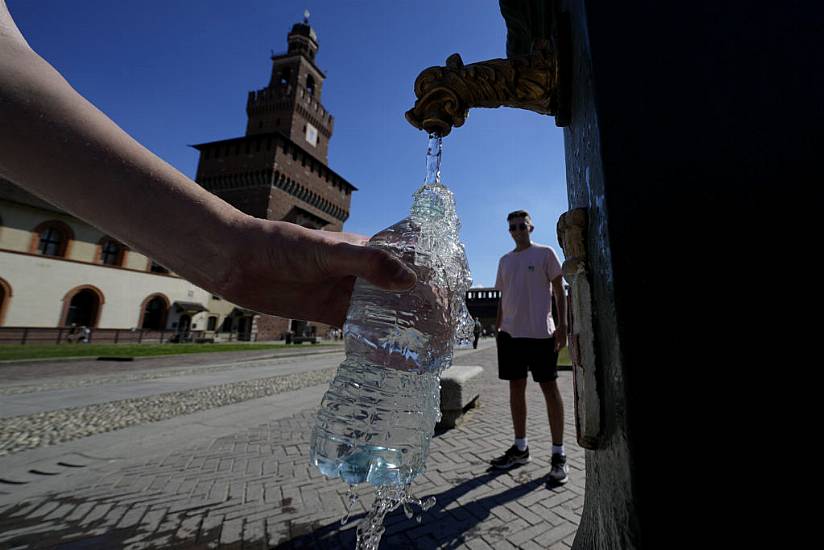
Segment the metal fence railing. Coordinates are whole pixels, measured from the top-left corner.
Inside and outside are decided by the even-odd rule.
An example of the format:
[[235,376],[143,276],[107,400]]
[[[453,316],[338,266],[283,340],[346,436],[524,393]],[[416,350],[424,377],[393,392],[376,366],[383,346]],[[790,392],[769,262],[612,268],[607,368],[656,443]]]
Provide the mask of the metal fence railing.
[[159,344],[177,342],[192,342],[197,343],[217,341],[224,342],[242,341],[249,340],[249,335],[235,332],[193,331],[183,334],[173,330],[125,329],[110,329],[94,328],[90,329],[85,333],[81,328],[61,327],[48,328],[43,327],[0,327],[0,345],[7,344],[61,344],[82,343],[133,344],[150,343]]

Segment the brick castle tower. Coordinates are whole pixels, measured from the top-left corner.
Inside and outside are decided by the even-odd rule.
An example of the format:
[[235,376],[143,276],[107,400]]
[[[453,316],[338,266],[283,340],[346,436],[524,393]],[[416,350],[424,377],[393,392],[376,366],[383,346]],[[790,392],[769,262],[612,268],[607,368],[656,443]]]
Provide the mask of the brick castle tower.
[[[307,12],[303,22],[294,25],[288,35],[288,51],[272,56],[272,72],[268,85],[260,90],[249,92],[246,107],[248,119],[244,136],[195,145],[200,155],[195,181],[204,188],[246,213],[259,218],[289,222],[315,229],[341,231],[348,216],[352,193],[356,188],[328,166],[328,147],[333,131],[334,118],[320,103],[325,75],[314,62],[319,47],[316,33],[309,24]],[[265,316],[258,317],[257,338],[261,340],[279,338],[288,330],[301,335],[307,327],[305,322]],[[309,327],[320,335],[326,332],[327,326]]]

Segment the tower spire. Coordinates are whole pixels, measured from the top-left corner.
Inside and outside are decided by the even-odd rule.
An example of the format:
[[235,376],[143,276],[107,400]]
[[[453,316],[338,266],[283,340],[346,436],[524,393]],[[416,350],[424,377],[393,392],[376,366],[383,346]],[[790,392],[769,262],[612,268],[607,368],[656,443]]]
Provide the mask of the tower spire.
[[333,117],[321,104],[322,91],[325,75],[316,65],[315,58],[319,47],[315,30],[308,24],[310,10],[306,9],[302,22],[295,22],[287,36],[288,52],[272,56],[272,72],[268,87],[250,93],[247,102],[247,135],[278,132],[286,136],[301,147],[307,147],[313,156],[326,164],[328,156],[328,144],[333,132]]

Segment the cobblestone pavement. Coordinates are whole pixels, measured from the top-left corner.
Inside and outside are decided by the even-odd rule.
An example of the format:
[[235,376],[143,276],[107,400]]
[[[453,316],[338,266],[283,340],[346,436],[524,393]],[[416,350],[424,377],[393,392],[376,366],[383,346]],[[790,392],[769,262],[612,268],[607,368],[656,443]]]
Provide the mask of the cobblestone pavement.
[[0,456],[42,446],[55,444],[148,422],[155,422],[174,417],[325,383],[332,380],[336,367],[321,370],[270,377],[183,391],[171,392],[145,397],[120,400],[49,411],[23,416],[0,418]]
[[[106,371],[95,377],[80,369],[81,374],[70,376],[56,376],[29,382],[37,377],[32,374],[23,381],[0,387],[0,395],[48,394],[41,410],[27,414],[9,414],[9,411],[20,410],[19,400],[0,404],[0,456],[151,422],[158,421],[326,383],[333,377],[337,364],[345,357],[338,347],[333,347],[331,352],[319,353],[312,349],[297,350],[286,357],[280,356],[257,358],[242,354],[237,361],[200,364],[177,367],[167,359],[147,361],[149,369],[126,369],[114,375]],[[81,395],[70,395],[59,390],[87,388]],[[291,370],[293,365],[300,371],[267,376],[265,372]],[[148,388],[139,382],[160,382]],[[30,399],[25,409],[38,408]],[[118,399],[113,395],[130,395],[145,394]],[[8,480],[0,476],[0,484]],[[74,407],[66,403],[74,400]],[[177,359],[190,359],[185,355]],[[111,388],[121,388],[116,393]]]
[[[368,486],[359,489],[360,498],[347,525],[339,524],[346,511],[346,487],[338,480],[327,480],[308,464],[309,436],[315,408],[304,408],[256,426],[239,426],[233,434],[142,459],[116,463],[93,478],[78,476],[82,483],[73,483],[69,477],[60,490],[25,498],[0,508],[0,547],[17,548],[171,548],[354,548],[354,526],[371,504]],[[584,503],[584,451],[575,445],[570,372],[561,372],[560,383],[566,406],[567,450],[570,467],[570,483],[556,488],[547,483],[550,441],[542,395],[535,383],[528,386],[529,432],[532,463],[506,472],[490,470],[487,462],[511,444],[511,426],[506,385],[497,379],[494,347],[457,357],[456,364],[477,364],[485,367],[480,407],[469,412],[463,424],[433,438],[427,470],[411,487],[418,497],[436,496],[437,504],[423,515],[420,523],[397,510],[386,517],[382,548],[570,548]],[[14,495],[13,485],[1,489]]]

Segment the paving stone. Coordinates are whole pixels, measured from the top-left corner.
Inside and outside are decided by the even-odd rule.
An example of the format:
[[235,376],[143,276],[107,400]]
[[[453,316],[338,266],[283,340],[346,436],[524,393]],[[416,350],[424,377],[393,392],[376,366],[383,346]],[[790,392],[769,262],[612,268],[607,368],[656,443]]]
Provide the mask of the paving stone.
[[538,523],[540,524],[533,525],[527,528],[514,533],[507,538],[511,543],[517,546],[520,546],[540,535],[552,528],[551,526],[545,523]]
[[148,510],[148,507],[142,506],[144,507],[130,507],[115,526],[116,529],[126,529],[138,525]]
[[516,515],[525,520],[532,525],[538,524],[542,524],[543,522],[542,518],[519,503],[518,502],[514,502],[507,505],[508,508]]
[[500,539],[496,537],[490,538],[489,536],[485,536],[481,539],[488,543],[496,550],[509,550],[517,548],[517,547],[505,539]]
[[220,540],[221,545],[236,543],[242,541],[244,518],[238,518],[231,520],[226,520],[222,525]]
[[539,536],[535,538],[535,542],[539,544],[544,548],[546,548],[565,538],[577,529],[577,525],[572,523],[565,523],[549,530],[543,533]]
[[55,510],[60,506],[60,502],[42,502],[41,505],[26,515],[27,519],[37,518],[44,517],[48,515]]
[[133,537],[124,541],[127,543],[139,542],[153,534],[160,525],[166,513],[166,509],[149,509],[142,517],[138,525],[136,526],[137,534]]
[[62,518],[68,514],[75,509],[76,505],[74,504],[67,503],[60,505],[51,512],[43,517],[43,521],[57,520]]
[[[61,540],[94,540],[86,526],[124,547],[227,547],[336,548],[353,547],[355,519],[361,518],[374,499],[368,486],[357,488],[358,500],[349,525],[339,525],[347,504],[345,484],[327,479],[308,464],[309,440],[315,410],[299,410],[264,425],[240,426],[235,434],[105,471],[92,486],[68,490],[0,510],[0,536],[6,536],[15,517],[37,522],[33,528],[49,526],[46,519],[62,521]],[[505,472],[491,471],[487,462],[511,444],[511,423],[506,385],[498,380],[494,347],[456,359],[484,366],[480,408],[472,410],[460,427],[439,434],[432,440],[427,472],[411,486],[413,494],[436,497],[437,505],[423,515],[422,523],[407,519],[400,510],[388,515],[383,548],[455,548],[486,549],[570,547],[580,518],[585,488],[584,453],[574,442],[574,421],[567,417],[567,449],[571,471],[571,482],[561,488],[547,489],[548,451],[550,442],[542,394],[536,384],[528,384],[528,436],[536,454],[531,464]],[[569,412],[572,401],[571,372],[561,372],[560,384]]]

